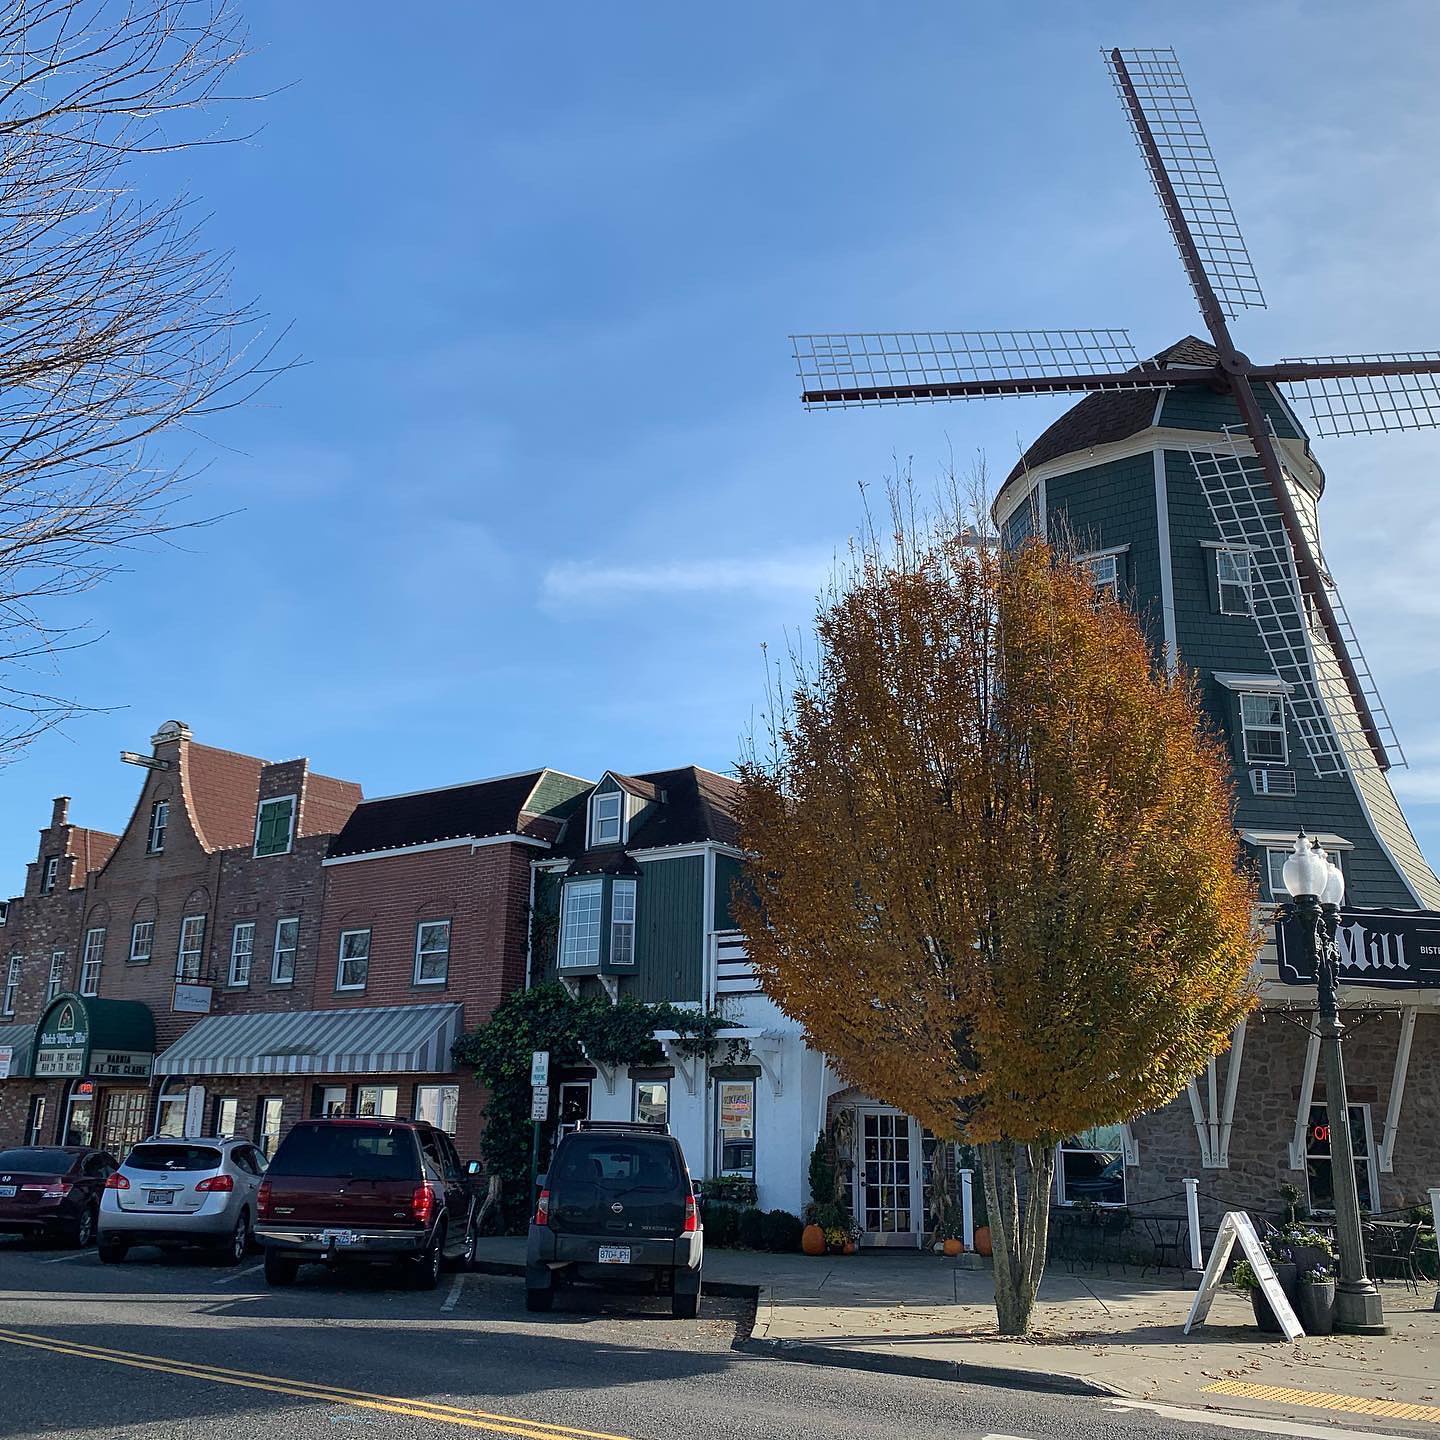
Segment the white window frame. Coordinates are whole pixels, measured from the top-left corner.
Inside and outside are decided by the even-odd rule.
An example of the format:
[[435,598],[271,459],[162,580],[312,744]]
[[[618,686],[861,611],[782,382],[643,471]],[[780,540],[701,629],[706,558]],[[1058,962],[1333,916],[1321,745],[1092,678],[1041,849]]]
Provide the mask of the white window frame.
[[659,1088],[664,1091],[664,1122],[668,1126],[670,1115],[670,1084],[669,1080],[632,1080],[632,1120],[638,1122],[644,1119],[640,1113],[641,1103],[640,1095],[642,1087]]
[[[611,883],[610,943],[609,962],[613,965],[633,966],[635,962],[637,886],[634,878],[617,878]],[[623,936],[625,941],[625,959],[617,958],[617,940]],[[622,901],[624,910],[629,912],[626,918],[621,919]]]
[[[177,946],[175,978],[179,983],[194,983],[201,978],[204,968],[204,949],[207,916],[202,913],[183,916]],[[187,963],[187,957],[194,956],[193,970]]]
[[59,856],[52,856],[45,858],[40,893],[44,894],[52,894],[58,881]]
[[227,985],[233,988],[249,987],[252,972],[256,922],[237,922],[233,927]]
[[[1283,848],[1269,847],[1264,851],[1266,860],[1265,877],[1271,900],[1287,903],[1291,898],[1283,882],[1283,865],[1293,853],[1293,848]],[[1323,852],[1331,862],[1343,871],[1342,852],[1332,848],[1325,848]]]
[[106,926],[87,929],[84,944],[79,982],[79,994],[84,997],[98,996],[106,933]]
[[[355,1094],[355,1116],[367,1118],[399,1118],[399,1103],[400,1087],[396,1085],[365,1083],[357,1086]],[[364,1096],[366,1091],[373,1091],[376,1096],[377,1108],[368,1114],[364,1109]],[[386,1102],[387,1095],[393,1095],[392,1108],[386,1111],[378,1107]]]
[[[1350,1100],[1349,1107],[1350,1111],[1358,1110],[1362,1111],[1364,1156],[1352,1158],[1365,1160],[1367,1168],[1371,1203],[1368,1213],[1378,1213],[1380,1194],[1378,1157],[1374,1139],[1371,1104]],[[1333,1209],[1316,1211],[1311,1203],[1308,1161],[1312,1158],[1309,1154],[1309,1126],[1313,1124],[1317,1112],[1325,1115],[1328,1123],[1328,1110],[1324,1100],[1311,1103],[1311,1118],[1307,1127],[1305,1157],[1306,1204],[1315,1214],[1334,1214]],[[1332,1195],[1333,1187],[1334,1146],[1331,1138],[1329,1159],[1332,1166]],[[1353,1125],[1351,1129],[1352,1147],[1356,1137]]]
[[[1216,568],[1217,600],[1220,614],[1234,616],[1253,616],[1253,555],[1249,549],[1221,546],[1214,550]],[[1243,602],[1243,608],[1226,608],[1226,590],[1239,592]],[[1227,561],[1234,562],[1236,578],[1227,580],[1222,571],[1222,565]]]
[[[290,853],[293,849],[298,809],[298,797],[294,794],[282,796],[272,796],[260,801],[257,807],[253,851],[256,858],[272,858]],[[283,804],[289,804],[289,814],[285,849],[266,852],[262,855],[258,848],[262,824],[267,807]]]
[[[1288,764],[1288,722],[1287,701],[1285,695],[1275,690],[1242,690],[1236,692],[1244,758],[1247,764],[1284,766]],[[1245,711],[1247,699],[1261,700],[1279,705],[1280,718],[1278,724],[1251,725],[1247,723]],[[1268,735],[1278,734],[1280,738],[1280,756],[1256,756],[1251,753],[1251,732]]]
[[22,970],[22,956],[18,954],[9,956],[4,991],[3,1004],[0,1009],[6,1015],[13,1015],[16,1010]]
[[[1055,1146],[1055,1193],[1056,1203],[1066,1206],[1074,1205],[1078,1201],[1068,1197],[1065,1190],[1064,1157],[1066,1153],[1079,1154],[1118,1155],[1121,1161],[1121,1181],[1122,1195],[1120,1201],[1106,1201],[1098,1200],[1094,1202],[1100,1208],[1123,1208],[1128,1200],[1128,1177],[1125,1156],[1125,1143],[1123,1127],[1115,1125],[1117,1143],[1113,1150],[1090,1145],[1078,1144],[1063,1141]],[[1084,1140],[1084,1135],[1075,1138]],[[1092,1127],[1097,1129],[1110,1127]]]
[[150,820],[147,835],[147,854],[160,854],[164,852],[168,820],[169,799],[156,799],[152,804]]
[[67,952],[63,949],[56,949],[51,952],[46,998],[47,1004],[57,996],[63,990],[64,969]]
[[[597,876],[566,882],[562,885],[558,969],[577,969],[590,968],[599,964],[604,918],[603,879]],[[594,935],[593,956],[588,949],[581,958],[573,958],[567,943],[572,937],[576,901],[583,893],[587,898],[594,893]],[[590,922],[587,916],[586,927],[588,932]]]
[[[452,922],[449,918],[418,921],[416,931],[413,983],[417,986],[444,986],[448,981],[448,965],[451,944]],[[421,976],[422,960],[437,956],[444,955],[444,967],[439,976]],[[425,946],[425,931],[443,927],[444,937],[443,948],[432,945]]]
[[[340,931],[337,958],[337,968],[335,990],[340,991],[363,991],[368,985],[368,973],[372,944],[372,933],[370,927],[358,927]],[[347,962],[352,963],[363,959],[365,969],[363,978],[358,981],[349,981],[345,980]],[[346,942],[351,936],[365,936],[364,955],[346,955]]]
[[556,1115],[559,1120],[557,1133],[561,1135],[577,1130],[576,1122],[565,1122],[563,1118],[565,1111],[565,1100],[567,1091],[583,1091],[585,1096],[585,1118],[590,1118],[593,1097],[591,1081],[585,1080],[560,1082]]
[[1119,553],[1103,553],[1080,558],[1079,562],[1088,573],[1096,592],[1108,592],[1111,598],[1119,601]]
[[[320,1118],[345,1118],[349,1115],[351,1104],[351,1091],[347,1085],[323,1085],[319,1087],[318,1113]],[[329,1107],[332,1102],[330,1097],[339,1094],[339,1112],[332,1112]]]
[[[626,837],[627,808],[625,791],[618,791],[593,794],[590,801],[589,845],[593,847],[605,845],[624,845]],[[600,815],[601,804],[608,805],[612,800],[617,803],[614,817]],[[612,824],[616,828],[612,838],[601,834],[601,826]]]
[[452,1084],[422,1084],[415,1088],[414,1119],[425,1120],[453,1137],[456,1132],[458,1117],[459,1086]]
[[[740,1079],[715,1079],[714,1140],[715,1172],[722,1176],[734,1175],[754,1179],[758,1172],[758,1111],[759,1088],[753,1076]],[[742,1167],[726,1166],[725,1159],[726,1132],[722,1127],[723,1109],[722,1096],[726,1086],[748,1086],[750,1091],[749,1111],[751,1122],[749,1136],[735,1135],[731,1143],[750,1145],[751,1165]]]
[[[294,983],[299,934],[299,916],[286,916],[277,918],[272,951],[271,984],[276,985],[290,985]],[[287,947],[281,945],[283,927],[288,925],[294,926],[293,943]],[[279,972],[281,956],[289,954],[289,976],[282,977]]]
[[[129,963],[148,963],[153,957],[154,920],[133,922],[129,953]],[[142,941],[144,945],[143,954],[140,948]]]

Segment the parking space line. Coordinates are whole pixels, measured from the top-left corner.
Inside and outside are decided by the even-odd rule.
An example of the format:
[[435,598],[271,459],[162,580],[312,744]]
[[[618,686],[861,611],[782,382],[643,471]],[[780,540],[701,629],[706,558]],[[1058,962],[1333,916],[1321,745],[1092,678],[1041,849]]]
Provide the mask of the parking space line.
[[463,1271],[456,1274],[453,1283],[447,1296],[441,1307],[442,1312],[447,1313],[453,1311],[461,1293],[466,1279],[466,1275]]
[[172,1359],[164,1356],[117,1350],[6,1329],[0,1331],[0,1342],[75,1358],[106,1362],[196,1380],[207,1381],[297,1398],[440,1422],[488,1432],[520,1436],[534,1440],[629,1440],[625,1437],[512,1416],[462,1408],[438,1402],[380,1395],[295,1379]]
[[39,1263],[51,1264],[68,1262],[88,1258],[92,1252],[85,1250],[76,1250],[76,1251],[58,1256],[42,1259]]
[[232,1271],[211,1283],[215,1286],[233,1283],[249,1275],[253,1275],[264,1268],[263,1261],[240,1270]]

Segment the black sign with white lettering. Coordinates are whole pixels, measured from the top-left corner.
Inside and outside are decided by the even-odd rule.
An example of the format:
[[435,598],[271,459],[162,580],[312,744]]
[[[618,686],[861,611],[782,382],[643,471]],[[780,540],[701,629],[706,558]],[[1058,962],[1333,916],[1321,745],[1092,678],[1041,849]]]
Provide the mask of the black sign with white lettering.
[[[1341,984],[1405,988],[1440,988],[1440,912],[1355,908],[1341,909],[1336,935],[1339,958],[1338,976]],[[1314,964],[1307,957],[1305,943],[1293,918],[1288,917],[1275,924],[1279,977],[1283,983],[1311,985],[1315,984]]]

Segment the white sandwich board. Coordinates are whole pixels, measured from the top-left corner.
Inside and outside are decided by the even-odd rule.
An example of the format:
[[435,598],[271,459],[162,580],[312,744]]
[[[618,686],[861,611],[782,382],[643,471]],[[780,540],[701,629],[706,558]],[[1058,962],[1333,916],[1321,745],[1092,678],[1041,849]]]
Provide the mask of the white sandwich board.
[[1203,1278],[1184,1327],[1185,1334],[1204,1322],[1237,1240],[1259,1281],[1260,1286],[1287,1339],[1293,1341],[1303,1338],[1305,1333],[1281,1287],[1269,1258],[1248,1214],[1241,1212],[1227,1212],[1222,1219]]

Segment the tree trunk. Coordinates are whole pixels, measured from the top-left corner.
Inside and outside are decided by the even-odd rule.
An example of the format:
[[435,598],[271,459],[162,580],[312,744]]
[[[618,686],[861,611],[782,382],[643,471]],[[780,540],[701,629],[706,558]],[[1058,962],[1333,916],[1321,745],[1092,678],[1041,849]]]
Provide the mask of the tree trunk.
[[1049,1145],[1033,1144],[1025,1147],[1029,1170],[1025,1205],[1020,1203],[1016,1169],[1016,1142],[1000,1141],[978,1146],[992,1240],[994,1279],[998,1328],[1003,1335],[1028,1334],[1035,1299],[1042,1279],[1048,1242],[1049,1198],[1054,1172],[1054,1150]]

